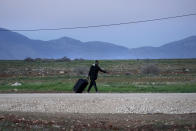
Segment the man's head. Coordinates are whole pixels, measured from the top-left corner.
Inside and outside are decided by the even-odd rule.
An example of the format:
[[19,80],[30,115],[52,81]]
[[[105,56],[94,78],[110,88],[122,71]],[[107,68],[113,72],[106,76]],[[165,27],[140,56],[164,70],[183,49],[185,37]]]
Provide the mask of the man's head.
[[99,63],[99,61],[97,60],[95,60],[95,65],[98,65]]

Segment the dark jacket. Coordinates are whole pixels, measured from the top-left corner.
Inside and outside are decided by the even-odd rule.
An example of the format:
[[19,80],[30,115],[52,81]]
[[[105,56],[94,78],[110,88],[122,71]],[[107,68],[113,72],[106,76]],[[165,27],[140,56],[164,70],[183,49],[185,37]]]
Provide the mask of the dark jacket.
[[104,73],[105,73],[107,72],[103,70],[97,65],[93,64],[90,68],[89,74],[88,75],[90,78],[90,80],[96,80],[98,76],[98,72],[100,71]]

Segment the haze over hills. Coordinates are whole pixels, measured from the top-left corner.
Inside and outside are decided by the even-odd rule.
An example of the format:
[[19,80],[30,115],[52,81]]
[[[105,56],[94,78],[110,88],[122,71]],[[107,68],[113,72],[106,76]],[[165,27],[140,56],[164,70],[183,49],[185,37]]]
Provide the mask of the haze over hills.
[[[135,48],[131,49],[121,46],[115,44],[98,41],[83,42],[72,38],[66,37],[61,38],[54,40],[46,41],[38,40],[34,40],[30,39],[25,36],[18,33],[7,30],[8,31],[0,31],[0,59],[4,60],[17,59],[23,59],[27,57],[38,58],[61,58],[65,56],[73,59],[77,58],[90,59],[144,59],[146,58],[151,59],[170,58],[168,59],[175,58],[196,58],[196,36],[192,36],[181,40],[169,43],[159,47],[147,47]],[[5,30],[7,29],[0,28],[0,30]]]
[[177,41],[168,43],[159,47],[145,47],[130,49],[130,52],[131,58],[140,58],[144,59],[148,58],[157,59],[163,58],[161,59],[168,58],[168,59],[175,58],[196,58],[196,36],[190,36],[190,37]]

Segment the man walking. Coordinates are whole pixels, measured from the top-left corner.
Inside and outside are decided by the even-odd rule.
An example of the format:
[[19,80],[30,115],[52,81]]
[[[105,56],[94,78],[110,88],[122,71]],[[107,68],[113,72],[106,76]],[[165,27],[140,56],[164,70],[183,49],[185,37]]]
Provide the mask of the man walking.
[[96,59],[95,64],[93,64],[90,68],[90,70],[88,76],[88,80],[90,76],[90,84],[88,88],[88,94],[91,89],[93,85],[94,87],[96,92],[98,92],[98,90],[96,84],[96,80],[98,76],[98,72],[100,71],[104,73],[108,73],[106,71],[101,69],[99,66],[99,61],[97,60]]

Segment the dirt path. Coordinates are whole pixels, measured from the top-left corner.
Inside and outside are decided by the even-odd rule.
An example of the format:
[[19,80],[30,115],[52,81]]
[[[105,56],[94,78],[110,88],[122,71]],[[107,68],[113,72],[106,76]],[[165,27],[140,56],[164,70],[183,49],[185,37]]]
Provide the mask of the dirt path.
[[110,114],[100,113],[102,114],[94,113],[83,113],[85,114],[79,113],[57,113],[53,114],[49,113],[40,113],[8,112],[0,112],[0,130],[12,131],[14,130],[27,131],[41,131],[45,130],[50,131],[59,131],[63,130],[70,131],[80,131],[84,130],[95,131],[105,130],[109,131],[111,130],[136,131],[196,131],[196,114],[124,114],[126,113],[120,114]]
[[107,93],[87,94],[77,94],[69,93],[63,94],[65,93],[59,94],[56,93],[52,94],[39,94],[0,94],[0,111],[5,111],[34,112],[57,113],[115,113],[132,113],[145,114],[158,113],[173,114],[196,113],[196,93],[131,93],[127,94],[123,93],[115,93],[111,94]]

